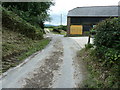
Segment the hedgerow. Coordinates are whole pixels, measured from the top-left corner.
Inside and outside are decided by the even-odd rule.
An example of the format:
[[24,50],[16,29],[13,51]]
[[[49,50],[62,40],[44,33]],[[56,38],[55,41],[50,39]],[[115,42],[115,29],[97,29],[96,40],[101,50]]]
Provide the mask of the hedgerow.
[[[94,46],[90,45],[89,44],[85,46],[85,51],[81,52],[80,55],[83,53],[87,55],[83,55],[83,60],[87,62],[87,67],[90,73],[88,76],[88,78],[85,82],[85,83],[84,87],[91,88],[119,88],[120,86],[120,80],[119,82],[120,74],[120,18],[112,18],[105,20],[101,22],[92,29],[90,34],[94,35]],[[92,49],[89,49],[90,48]],[[90,63],[92,64],[89,64]]]
[[35,39],[42,39],[43,37],[43,35],[42,30],[38,30],[35,26],[33,26],[29,23],[24,20],[17,15],[11,11],[9,11],[4,8],[2,10],[2,26],[5,27],[6,27],[13,31],[20,32],[20,33],[25,35],[30,38]]
[[115,63],[115,64],[119,64],[120,60],[119,62],[120,58],[120,18],[111,18],[113,19],[108,19],[103,21],[97,25],[94,29],[95,31],[96,29],[96,34],[95,36],[94,43],[96,47],[96,54],[98,57],[103,59],[106,63],[107,64],[111,66],[112,65]]

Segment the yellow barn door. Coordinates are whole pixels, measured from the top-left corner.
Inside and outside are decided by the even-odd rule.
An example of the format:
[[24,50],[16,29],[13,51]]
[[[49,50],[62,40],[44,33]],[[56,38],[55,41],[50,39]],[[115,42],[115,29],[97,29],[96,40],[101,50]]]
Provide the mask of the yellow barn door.
[[77,34],[82,35],[82,29],[83,29],[82,25],[71,25],[70,28],[70,34]]

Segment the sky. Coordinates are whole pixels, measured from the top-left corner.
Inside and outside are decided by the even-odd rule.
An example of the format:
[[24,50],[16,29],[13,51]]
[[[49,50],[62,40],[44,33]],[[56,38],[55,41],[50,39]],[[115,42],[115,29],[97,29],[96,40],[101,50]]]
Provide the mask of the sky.
[[67,23],[67,15],[68,11],[72,9],[77,7],[92,6],[105,6],[118,5],[118,3],[120,0],[52,0],[56,3],[55,4],[54,6],[51,6],[50,11],[51,22],[45,22],[45,24],[60,25],[61,23],[61,13],[62,15],[62,25],[66,25]]

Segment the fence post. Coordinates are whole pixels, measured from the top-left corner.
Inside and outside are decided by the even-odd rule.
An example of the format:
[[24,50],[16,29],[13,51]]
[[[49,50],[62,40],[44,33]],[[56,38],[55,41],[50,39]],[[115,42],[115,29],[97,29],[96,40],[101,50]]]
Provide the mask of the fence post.
[[88,40],[88,44],[90,44],[90,39],[91,35],[89,35]]

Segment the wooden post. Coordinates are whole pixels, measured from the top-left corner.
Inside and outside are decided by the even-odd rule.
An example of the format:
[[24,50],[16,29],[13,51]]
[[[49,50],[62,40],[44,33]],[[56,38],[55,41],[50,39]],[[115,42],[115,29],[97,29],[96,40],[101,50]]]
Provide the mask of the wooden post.
[[91,36],[89,34],[88,40],[88,44],[90,44],[90,38]]
[[[90,40],[91,36],[90,29],[89,31],[89,35],[88,40],[88,44],[90,44]],[[92,24],[91,26],[93,26]]]

